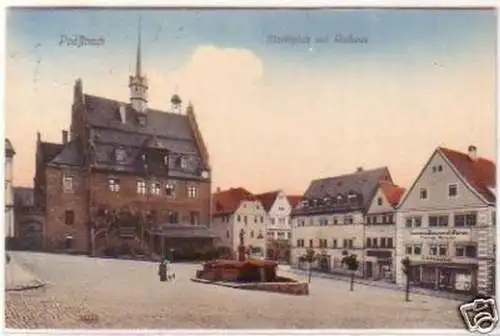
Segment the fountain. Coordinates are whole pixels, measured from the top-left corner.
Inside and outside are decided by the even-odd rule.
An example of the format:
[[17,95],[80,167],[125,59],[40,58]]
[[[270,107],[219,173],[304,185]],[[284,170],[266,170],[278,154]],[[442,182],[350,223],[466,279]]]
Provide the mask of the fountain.
[[251,259],[247,248],[244,241],[245,232],[242,228],[239,235],[240,242],[237,251],[237,259],[217,259],[209,261],[203,264],[203,269],[196,272],[196,277],[192,279],[193,281],[220,285],[235,288],[261,290],[279,292],[300,295],[308,295],[308,284],[305,282],[299,282],[292,279],[279,276],[277,274],[278,263],[276,261]]

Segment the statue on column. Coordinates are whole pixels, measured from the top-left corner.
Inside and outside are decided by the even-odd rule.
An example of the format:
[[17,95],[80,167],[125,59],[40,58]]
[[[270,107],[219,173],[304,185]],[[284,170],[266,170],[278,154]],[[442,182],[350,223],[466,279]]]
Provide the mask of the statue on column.
[[241,261],[245,261],[246,257],[245,256],[246,249],[244,243],[244,239],[245,231],[242,229],[241,228],[239,236],[240,240],[240,244],[238,247],[238,260]]

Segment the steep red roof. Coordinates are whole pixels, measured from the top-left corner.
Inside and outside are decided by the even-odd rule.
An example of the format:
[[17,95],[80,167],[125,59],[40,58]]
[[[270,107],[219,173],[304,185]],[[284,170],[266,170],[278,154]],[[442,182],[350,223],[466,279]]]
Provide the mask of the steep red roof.
[[256,200],[255,196],[247,190],[243,188],[239,187],[240,188],[231,188],[227,190],[214,193],[212,198],[213,208],[213,214],[216,215],[227,214],[235,212],[239,207],[242,201],[247,200]]
[[272,191],[270,192],[264,193],[256,195],[254,196],[259,200],[260,200],[263,206],[267,213],[270,210],[276,199],[280,191]]
[[287,197],[289,202],[293,210],[293,208],[294,208],[304,199],[303,196],[299,195],[290,195],[288,196]]
[[489,202],[495,202],[495,196],[488,188],[495,188],[496,184],[496,168],[495,163],[487,159],[482,158],[478,158],[474,160],[471,159],[468,154],[445,148],[439,147],[438,149],[457,170],[466,181],[471,186]]
[[394,207],[398,205],[405,190],[405,188],[400,187],[390,182],[386,181],[380,181],[379,183],[380,187],[388,202]]

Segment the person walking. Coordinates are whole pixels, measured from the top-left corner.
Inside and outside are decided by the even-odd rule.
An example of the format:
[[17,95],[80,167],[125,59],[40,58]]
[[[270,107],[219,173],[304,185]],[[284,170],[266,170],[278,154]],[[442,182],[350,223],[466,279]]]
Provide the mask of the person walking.
[[158,274],[160,278],[160,281],[163,282],[167,281],[167,263],[166,265],[165,261],[161,261],[159,265]]

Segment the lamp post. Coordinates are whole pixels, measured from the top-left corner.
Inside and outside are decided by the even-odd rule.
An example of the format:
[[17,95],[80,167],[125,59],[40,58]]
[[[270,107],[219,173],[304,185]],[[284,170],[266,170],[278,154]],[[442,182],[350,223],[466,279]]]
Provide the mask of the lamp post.
[[175,248],[174,250],[174,248],[170,248],[170,260],[173,264],[174,257]]
[[405,301],[408,302],[410,301],[409,297],[410,287],[411,265],[411,261],[408,256],[401,261],[403,268],[402,270],[406,277],[405,296]]

